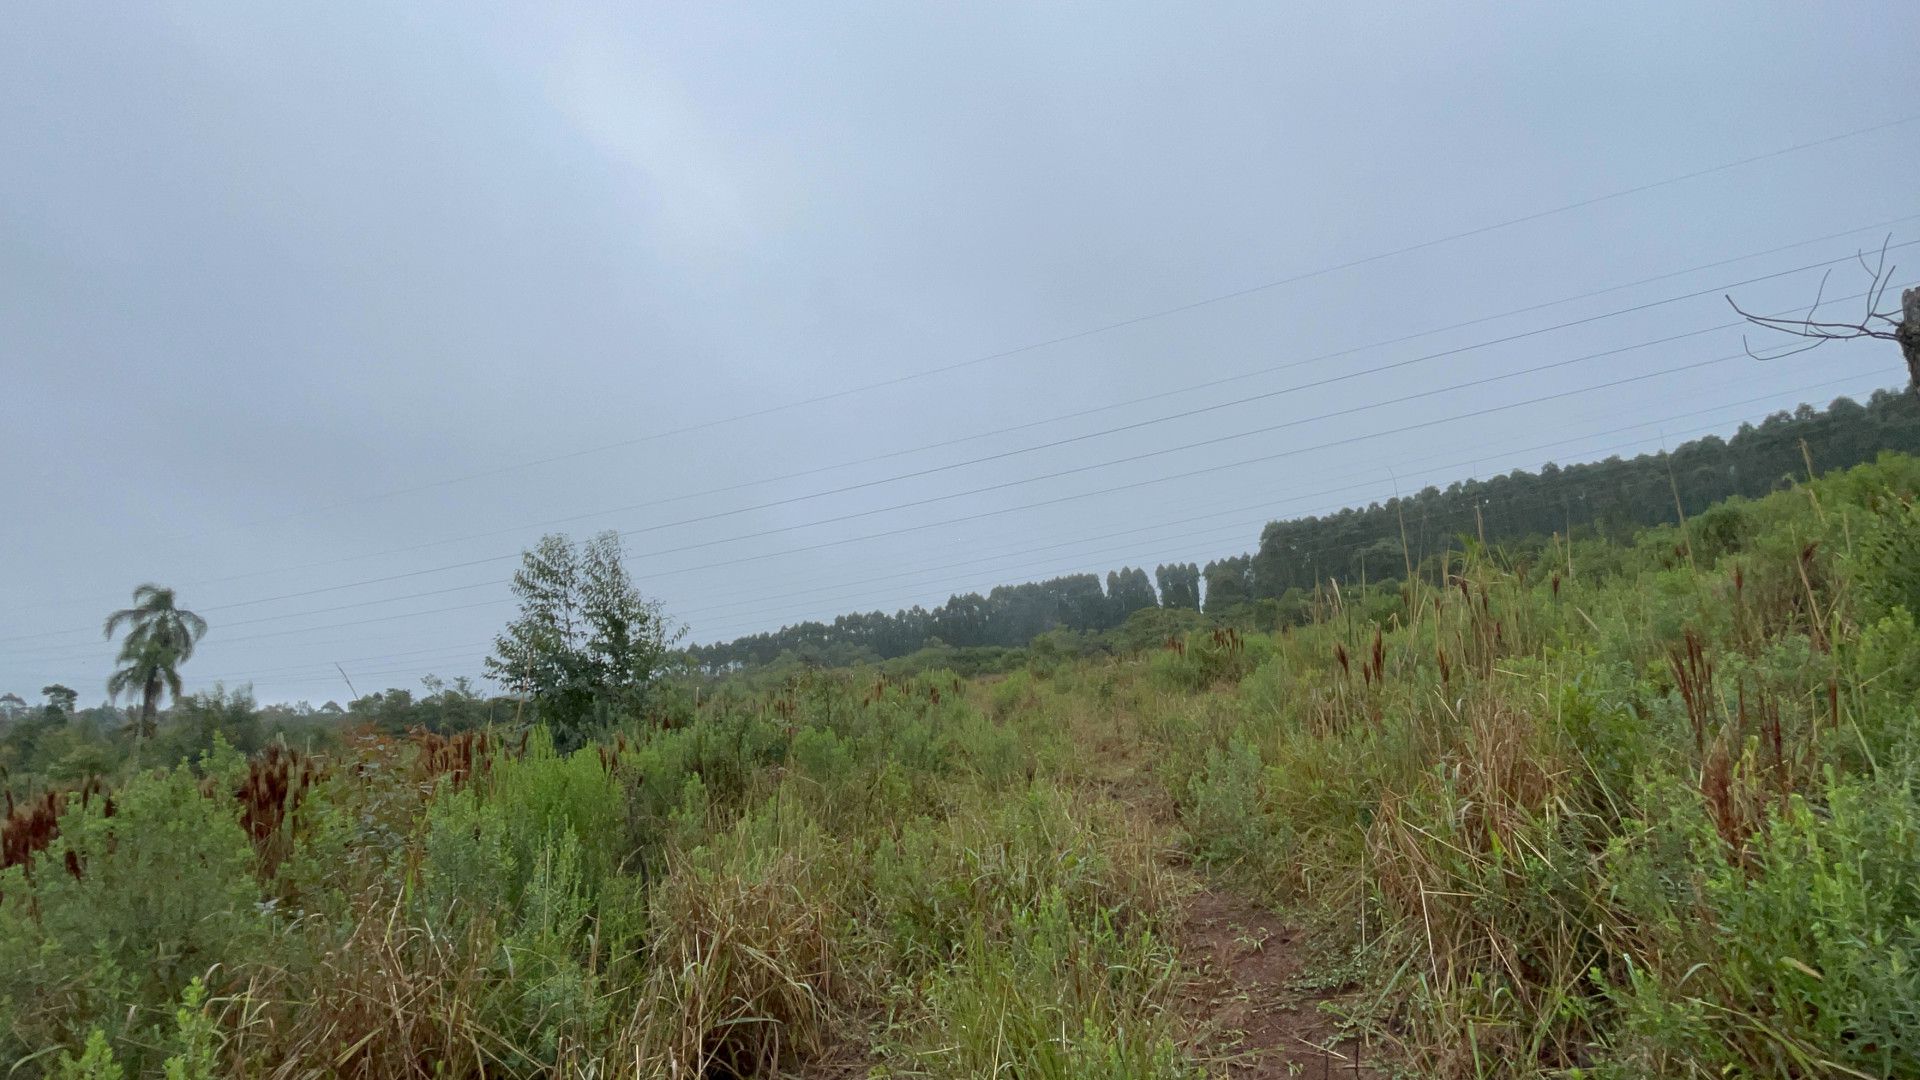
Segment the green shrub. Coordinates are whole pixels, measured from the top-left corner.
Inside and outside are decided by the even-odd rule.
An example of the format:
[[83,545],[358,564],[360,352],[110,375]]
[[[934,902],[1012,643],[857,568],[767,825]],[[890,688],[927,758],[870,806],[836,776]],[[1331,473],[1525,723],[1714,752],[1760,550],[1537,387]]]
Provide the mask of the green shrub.
[[1871,618],[1885,617],[1897,609],[1920,613],[1920,504],[1901,502],[1890,497],[1883,500],[1883,507],[1856,546],[1850,567],[1854,585],[1866,614]]
[[487,782],[487,798],[503,807],[511,819],[522,859],[550,835],[567,832],[582,842],[581,871],[586,887],[595,890],[629,860],[640,839],[628,832],[626,793],[618,779],[593,747],[560,755],[540,731],[535,733],[522,757],[504,757],[495,763]]
[[1176,1047],[1173,1020],[1162,1011],[1176,968],[1173,953],[1147,931],[1121,932],[1108,912],[1097,910],[1076,916],[1063,896],[1051,893],[1015,915],[1000,938],[990,938],[979,924],[967,929],[952,963],[929,976],[924,988],[925,1013],[901,1028],[889,1049],[913,1074],[934,1077],[1018,1076],[1058,1080],[1175,1078],[1201,1075]]
[[1863,629],[1857,641],[1841,651],[1853,664],[1855,685],[1859,687],[1846,714],[1854,721],[1855,740],[1838,740],[1839,751],[1850,754],[1857,747],[1867,760],[1863,764],[1888,763],[1920,757],[1920,725],[1916,725],[1914,703],[1920,699],[1920,630],[1916,630],[1914,614],[1899,606]]
[[953,728],[952,735],[957,765],[983,785],[992,788],[1005,787],[1029,772],[1030,757],[1018,732],[1012,727],[975,715]]
[[1258,875],[1278,853],[1275,819],[1267,809],[1261,783],[1263,764],[1257,751],[1244,738],[1236,738],[1226,749],[1208,749],[1203,771],[1190,779],[1182,822],[1193,840],[1195,856],[1202,862],[1223,869],[1242,867]]
[[168,1047],[171,1051],[163,1062],[162,1069],[166,1080],[215,1080],[220,1075],[219,1056],[221,1037],[218,1025],[209,1012],[206,988],[199,978],[194,978],[182,993],[180,1004],[174,1014],[175,1028]]
[[1037,701],[1033,675],[1025,670],[1011,673],[992,684],[990,694],[991,709],[995,718],[1006,719],[1018,711],[1032,707]]
[[1633,932],[1623,974],[1607,987],[1621,1014],[1611,1041],[1619,1075],[1668,1075],[1680,1070],[1699,1075],[1920,1075],[1920,872],[1920,809],[1908,784],[1863,780],[1836,783],[1819,808],[1797,797],[1744,852],[1735,851],[1686,803],[1669,804],[1664,832],[1685,838],[1685,847],[1647,843],[1623,846],[1614,864]]
[[897,840],[882,844],[871,854],[877,929],[888,936],[890,952],[911,972],[943,964],[972,927],[996,937],[1020,913],[1031,913],[1043,899],[1056,898],[1081,915],[1104,909],[1149,924],[1163,915],[1169,897],[1146,840],[1126,833],[1124,824],[1090,808],[1079,807],[1060,792],[1039,785],[988,807],[968,807],[940,820],[922,819],[902,824]]
[[513,1075],[555,1068],[568,1048],[607,1034],[619,1001],[603,978],[637,946],[645,918],[643,888],[620,863],[626,848],[626,794],[594,748],[559,755],[537,737],[524,757],[496,759],[489,774],[456,791],[441,791],[430,810],[416,898],[417,918],[463,948],[481,973],[473,1020],[493,1035],[479,1051],[496,1067]]
[[60,823],[60,838],[33,866],[30,878],[17,868],[0,883],[0,998],[11,1021],[3,1037],[12,1057],[53,1046],[80,1047],[97,1028],[119,1049],[122,1061],[138,1070],[146,1067],[152,1029],[172,1023],[172,1006],[194,978],[215,971],[223,981],[269,959],[274,927],[262,908],[252,849],[229,801],[202,796],[199,779],[183,767],[135,778],[112,797],[73,801]]
[[1208,632],[1195,632],[1185,637],[1183,649],[1161,649],[1154,654],[1149,664],[1150,679],[1165,689],[1191,692],[1222,684],[1236,684],[1273,656],[1275,648],[1272,638],[1264,635],[1243,635],[1237,630],[1224,629]]
[[76,1059],[63,1050],[55,1064],[54,1076],[61,1080],[123,1080],[126,1071],[115,1059],[111,1046],[104,1032],[96,1028],[89,1032],[81,1056]]

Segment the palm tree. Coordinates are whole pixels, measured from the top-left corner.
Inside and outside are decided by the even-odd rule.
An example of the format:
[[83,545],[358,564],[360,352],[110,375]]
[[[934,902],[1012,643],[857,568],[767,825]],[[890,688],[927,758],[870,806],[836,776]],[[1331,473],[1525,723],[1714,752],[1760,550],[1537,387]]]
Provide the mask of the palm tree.
[[169,691],[177,699],[183,687],[177,668],[180,657],[161,642],[148,641],[135,652],[124,647],[119,660],[122,666],[114,671],[106,684],[111,699],[117,700],[122,693],[138,692],[141,699],[140,713],[134,723],[134,738],[139,741],[155,734],[157,705],[163,693]]
[[159,700],[163,692],[170,692],[176,700],[182,689],[178,666],[191,657],[195,643],[207,630],[207,622],[195,613],[177,607],[174,590],[147,583],[134,590],[132,607],[114,612],[105,622],[104,635],[110,639],[123,625],[129,628],[117,659],[121,667],[114,672],[106,685],[111,698],[117,699],[121,693],[137,691],[141,694],[141,708],[135,737],[152,735]]

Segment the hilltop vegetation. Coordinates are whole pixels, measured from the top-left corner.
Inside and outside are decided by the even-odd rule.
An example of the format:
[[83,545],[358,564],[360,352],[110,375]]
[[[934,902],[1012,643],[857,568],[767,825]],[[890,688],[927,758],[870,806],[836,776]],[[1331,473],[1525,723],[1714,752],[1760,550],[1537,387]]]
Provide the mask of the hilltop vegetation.
[[1886,449],[1920,453],[1920,399],[1907,392],[1879,391],[1863,405],[1842,397],[1822,411],[1806,405],[1742,427],[1729,439],[1711,436],[1683,443],[1670,453],[1645,454],[1466,481],[1328,515],[1271,521],[1262,531],[1255,551],[1198,564],[1169,564],[1156,567],[1157,600],[1143,570],[1128,567],[1107,574],[1104,593],[1100,576],[1086,573],[956,596],[936,608],[845,614],[828,623],[804,622],[774,631],[687,649],[688,660],[705,671],[722,672],[787,660],[836,666],[896,658],[921,650],[985,650],[984,657],[958,657],[957,662],[993,661],[993,651],[1020,647],[1051,629],[1096,635],[1122,628],[1134,613],[1157,605],[1169,611],[1200,611],[1234,625],[1268,630],[1307,617],[1310,591],[1332,579],[1346,585],[1402,579],[1408,563],[1463,549],[1467,539],[1533,547],[1556,533],[1624,541],[1645,526],[1670,523],[1732,496],[1760,497],[1816,470],[1830,470],[1867,462]]
[[1236,1046],[1216,1025],[1187,914],[1195,892],[1253,898],[1288,912],[1310,943],[1294,986],[1261,986],[1260,1009],[1325,1000],[1321,1040],[1343,1057],[1251,1041],[1269,1075],[1352,1059],[1423,1076],[1920,1076],[1920,746],[1914,706],[1920,690],[1920,459],[1895,454],[1752,500],[1736,498],[1622,539],[1597,535],[1436,553],[1407,581],[1308,593],[1302,616],[1266,633],[1204,626],[1129,647],[1025,649],[1005,675],[795,669],[709,683],[650,720],[630,719],[569,754],[544,731],[402,737],[367,733],[316,757],[272,747],[249,760],[218,741],[192,765],[126,775],[12,808],[0,886],[0,1053],[34,1071],[69,1076],[737,1076],[846,1070],[921,1076],[1169,1077],[1220,1074]]

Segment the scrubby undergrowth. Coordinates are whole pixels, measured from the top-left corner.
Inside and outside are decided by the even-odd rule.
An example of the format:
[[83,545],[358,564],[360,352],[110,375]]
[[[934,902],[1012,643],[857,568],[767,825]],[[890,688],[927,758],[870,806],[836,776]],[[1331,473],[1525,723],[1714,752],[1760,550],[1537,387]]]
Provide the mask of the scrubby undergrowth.
[[1527,562],[1476,549],[1427,566],[1416,583],[1319,594],[1313,622],[1272,635],[1203,629],[1134,656],[1074,660],[1036,652],[1028,669],[993,679],[817,671],[772,688],[722,686],[679,724],[560,754],[545,737],[360,738],[322,762],[215,751],[195,763],[23,808],[0,884],[0,1052],[29,1076],[766,1076],[842,1063],[898,1076],[1153,1077],[1219,1074],[1223,1066],[1179,1013],[1181,880],[1192,873],[1281,907],[1314,928],[1321,982],[1352,984],[1343,1018],[1414,1076],[1920,1076],[1920,796],[1915,789],[1920,594],[1920,462],[1895,456],[1757,501],[1729,503],[1628,545],[1551,544]]

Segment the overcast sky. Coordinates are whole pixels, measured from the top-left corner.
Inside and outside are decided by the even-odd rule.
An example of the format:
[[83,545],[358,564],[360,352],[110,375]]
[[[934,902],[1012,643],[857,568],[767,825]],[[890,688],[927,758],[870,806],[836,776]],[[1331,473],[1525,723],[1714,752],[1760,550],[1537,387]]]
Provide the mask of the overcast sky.
[[[346,700],[338,660],[362,690],[476,672],[511,607],[504,584],[517,552],[545,531],[622,530],[640,584],[704,642],[854,609],[895,609],[1002,582],[1245,552],[1264,518],[1328,510],[1473,475],[1645,450],[1785,407],[1896,383],[1892,346],[1833,348],[1764,365],[1746,359],[1665,372],[1740,352],[1732,329],[1576,360],[1726,322],[1725,286],[1920,237],[1920,122],[1776,153],[1920,112],[1920,4],[1678,4],[1639,5],[1255,5],[13,4],[0,35],[0,687],[33,700],[53,680],[100,699],[113,652],[98,625],[143,580],[173,585],[214,627],[185,672],[190,688],[251,682],[264,700]],[[1813,269],[1736,288],[1757,307],[1805,301],[1820,275]],[[1454,354],[1286,393],[1285,388],[1456,348]],[[1701,296],[1554,331],[1550,326],[1689,293]],[[1561,360],[1564,366],[1459,390],[1443,388]],[[1486,231],[1476,230],[1650,184],[1655,187]],[[1829,291],[1851,296],[1860,280],[1843,266]]]

